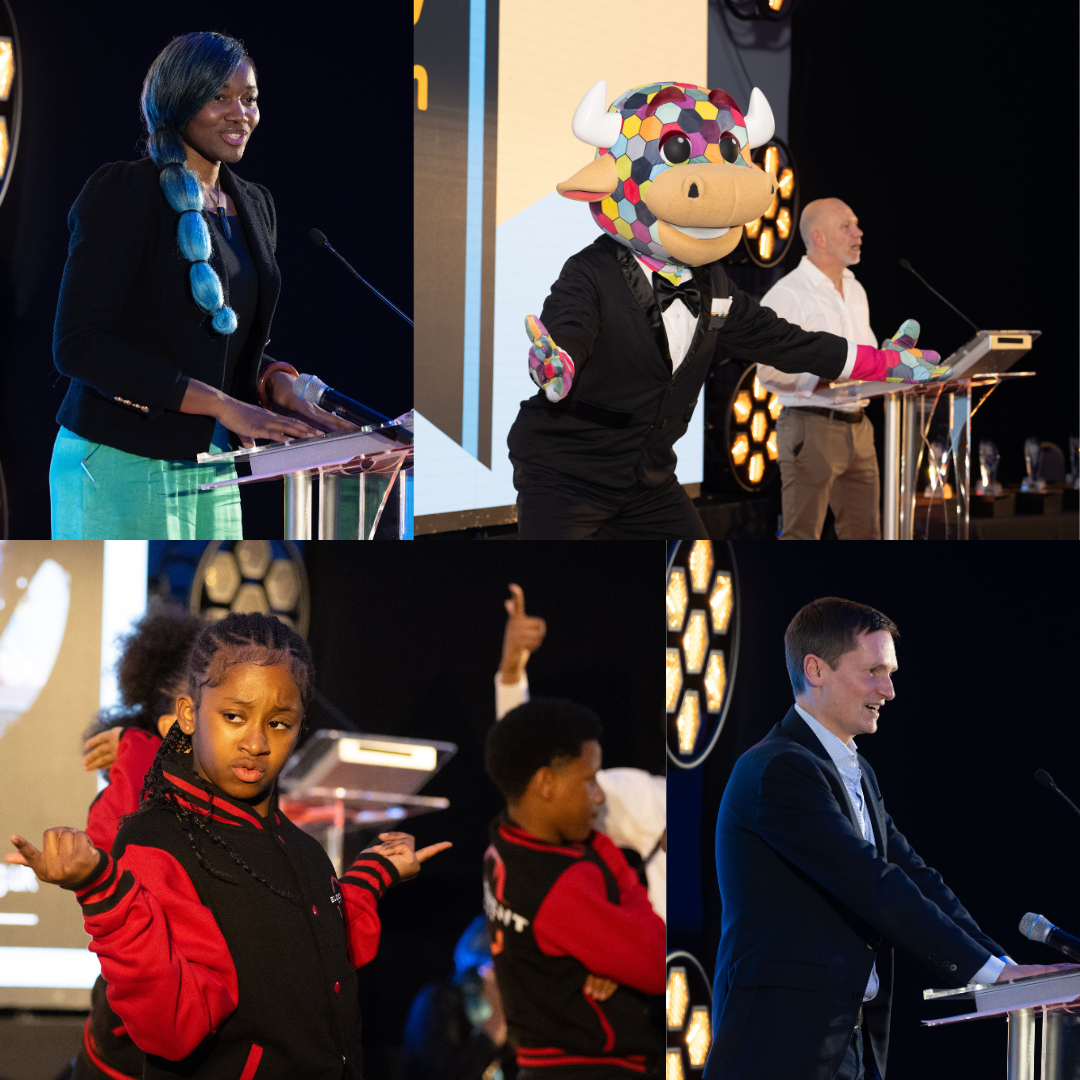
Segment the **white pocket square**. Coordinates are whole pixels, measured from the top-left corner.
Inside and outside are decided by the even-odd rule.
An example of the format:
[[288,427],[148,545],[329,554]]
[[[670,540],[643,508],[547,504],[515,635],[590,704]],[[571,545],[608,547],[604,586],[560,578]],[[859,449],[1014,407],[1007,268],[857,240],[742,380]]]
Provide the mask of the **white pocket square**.
[[716,316],[726,316],[729,312],[732,302],[732,298],[713,298],[711,302],[711,315]]

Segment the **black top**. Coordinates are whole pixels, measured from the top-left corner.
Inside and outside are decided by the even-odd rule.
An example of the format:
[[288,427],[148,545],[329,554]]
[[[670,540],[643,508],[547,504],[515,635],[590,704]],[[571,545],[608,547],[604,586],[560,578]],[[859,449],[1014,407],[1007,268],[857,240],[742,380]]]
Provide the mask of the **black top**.
[[[209,448],[215,422],[212,417],[178,413],[190,377],[221,389],[231,362],[234,367],[231,394],[254,404],[258,371],[271,359],[263,353],[280,289],[280,274],[275,260],[276,216],[273,202],[265,187],[244,181],[223,165],[220,171],[221,189],[232,197],[244,233],[257,280],[257,292],[245,341],[240,345],[213,330],[210,317],[193,302],[189,280],[189,264],[176,245],[178,215],[168,204],[158,182],[158,167],[148,158],[135,162],[118,162],[102,167],[88,181],[68,215],[71,238],[57,310],[53,346],[55,367],[72,380],[57,417],[58,422],[82,437],[146,457],[191,460]],[[221,279],[227,305],[233,306],[224,248],[217,228],[210,228],[214,252],[210,261]]]
[[[568,260],[544,304],[541,319],[555,343],[572,357],[576,371],[571,391],[563,400],[553,405],[541,391],[523,403],[507,440],[512,462],[533,463],[598,486],[619,490],[637,483],[653,489],[668,481],[677,463],[672,444],[685,433],[718,343],[745,359],[762,361],[788,372],[812,372],[826,378],[838,377],[847,360],[847,341],[825,332],[808,332],[784,320],[735,287],[718,261],[693,270],[701,295],[701,312],[687,356],[674,373],[661,313],[648,277],[643,273],[631,252],[605,234]],[[710,314],[713,298],[732,298],[727,317]]]
[[237,329],[228,337],[225,372],[221,387],[231,396],[237,396],[233,386],[233,380],[239,358],[243,353],[256,310],[258,298],[258,278],[243,226],[237,214],[227,218],[228,232],[224,230],[220,217],[215,211],[206,211],[203,216],[208,220],[215,249],[219,255],[228,285],[229,304],[237,317]]

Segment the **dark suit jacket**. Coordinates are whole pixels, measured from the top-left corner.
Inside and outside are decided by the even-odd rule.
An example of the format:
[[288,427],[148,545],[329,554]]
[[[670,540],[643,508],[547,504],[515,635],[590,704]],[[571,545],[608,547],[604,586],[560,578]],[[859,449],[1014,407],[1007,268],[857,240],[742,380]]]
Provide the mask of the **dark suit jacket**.
[[839,772],[812,730],[792,708],[767,737],[740,757],[725,788],[717,823],[716,860],[722,903],[722,935],[716,963],[713,1010],[714,1044],[703,1076],[709,1080],[763,1080],[774,1077],[832,1080],[839,1067],[876,957],[880,982],[879,993],[864,1009],[879,1073],[885,1075],[892,977],[892,945],[900,945],[935,971],[934,982],[965,983],[1001,947],[985,935],[934,870],[924,864],[887,815],[874,772],[860,755],[864,795],[877,845],[865,842]]
[[[242,180],[223,165],[220,172],[221,188],[233,198],[258,275],[258,306],[230,388],[222,386],[228,340],[210,327],[211,317],[194,304],[189,283],[189,263],[181,254],[176,241],[178,214],[170,207],[160,187],[157,166],[149,159],[104,165],[88,181],[68,214],[71,237],[54,327],[54,361],[58,370],[72,380],[56,419],[76,434],[130,453],[153,458],[192,459],[209,448],[215,419],[177,412],[191,377],[253,403],[259,366],[270,359],[263,354],[280,288],[280,275],[275,261],[276,213],[267,189]],[[212,230],[214,253],[210,263],[220,276],[228,304],[228,287]]]
[[[826,378],[838,377],[846,362],[847,342],[825,332],[807,332],[789,323],[736,288],[718,261],[693,270],[703,300],[697,328],[686,357],[674,374],[662,317],[650,282],[628,249],[605,234],[568,260],[543,307],[541,319],[554,342],[572,357],[576,371],[570,394],[553,405],[542,392],[523,402],[507,442],[514,466],[534,464],[608,489],[621,490],[637,482],[650,489],[667,483],[677,464],[672,444],[685,433],[718,343],[745,359],[764,361],[786,372],[812,372]],[[727,317],[711,316],[712,298],[733,298]]]

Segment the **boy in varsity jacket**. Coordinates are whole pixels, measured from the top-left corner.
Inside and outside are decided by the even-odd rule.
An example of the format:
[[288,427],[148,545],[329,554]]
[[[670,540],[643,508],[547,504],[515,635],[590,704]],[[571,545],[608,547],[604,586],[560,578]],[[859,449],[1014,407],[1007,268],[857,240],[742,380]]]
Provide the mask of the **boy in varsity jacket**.
[[516,1049],[520,1080],[613,1080],[633,1075],[660,1077],[661,1040],[650,1024],[646,995],[663,993],[665,983],[665,926],[650,906],[647,893],[612,840],[592,828],[593,817],[604,797],[594,778],[601,764],[600,723],[590,710],[559,699],[537,699],[509,712],[488,734],[485,764],[490,777],[506,798],[506,810],[493,823],[484,862],[484,899],[492,954],[512,1044]]
[[142,808],[122,825],[110,853],[95,847],[88,834],[67,827],[46,831],[41,852],[17,835],[11,839],[20,852],[6,860],[30,865],[40,879],[74,890],[108,984],[108,1001],[146,1057],[143,1076],[149,1080],[180,1076],[202,1080],[360,1080],[359,1013],[354,970],[376,954],[380,930],[376,902],[390,886],[417,873],[422,862],[448,844],[415,851],[407,834],[386,833],[338,879],[318,843],[289,822],[277,809],[276,779],[295,746],[315,675],[306,643],[272,616],[232,614],[202,630],[189,657],[188,694],[177,698],[178,716],[148,774]]

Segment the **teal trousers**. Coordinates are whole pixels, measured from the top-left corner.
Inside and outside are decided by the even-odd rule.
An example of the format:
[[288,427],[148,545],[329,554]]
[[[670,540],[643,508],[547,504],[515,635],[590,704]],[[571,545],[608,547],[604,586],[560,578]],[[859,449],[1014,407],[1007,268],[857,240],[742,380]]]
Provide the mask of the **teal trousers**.
[[[236,477],[234,464],[201,466],[189,461],[172,461],[142,457],[86,440],[61,426],[56,439],[50,470],[52,539],[242,539],[240,492],[235,484],[203,491],[198,485]],[[217,424],[210,451],[219,452],[230,449],[226,430]]]

